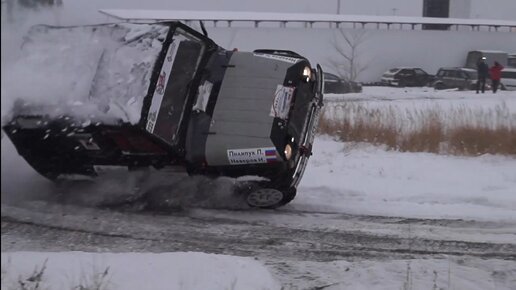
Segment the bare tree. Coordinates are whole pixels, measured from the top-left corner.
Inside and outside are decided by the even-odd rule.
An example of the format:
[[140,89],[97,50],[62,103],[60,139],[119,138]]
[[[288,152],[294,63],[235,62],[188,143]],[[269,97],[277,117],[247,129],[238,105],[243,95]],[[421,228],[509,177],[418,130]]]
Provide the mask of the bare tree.
[[344,79],[351,81],[355,81],[362,72],[367,69],[368,63],[362,61],[360,57],[361,56],[360,51],[361,46],[367,39],[367,32],[364,30],[354,30],[350,32],[347,32],[342,29],[338,29],[335,37],[332,42],[332,46],[338,54],[338,58],[330,60],[329,66],[334,68],[339,75]]

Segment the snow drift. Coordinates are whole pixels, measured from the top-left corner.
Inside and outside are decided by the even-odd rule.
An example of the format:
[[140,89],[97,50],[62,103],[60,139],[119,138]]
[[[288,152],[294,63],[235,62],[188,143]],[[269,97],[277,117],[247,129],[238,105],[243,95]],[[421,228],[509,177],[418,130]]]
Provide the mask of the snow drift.
[[139,121],[144,98],[149,88],[151,75],[156,59],[162,48],[162,44],[168,31],[168,26],[144,24],[109,24],[99,25],[68,27],[56,27],[44,25],[33,26],[26,35],[22,44],[20,56],[10,67],[3,83],[7,86],[2,93],[6,95],[10,106],[17,105],[15,111],[30,108],[30,114],[42,113],[51,116],[69,115],[80,120],[97,120],[107,122],[121,121],[135,123]]

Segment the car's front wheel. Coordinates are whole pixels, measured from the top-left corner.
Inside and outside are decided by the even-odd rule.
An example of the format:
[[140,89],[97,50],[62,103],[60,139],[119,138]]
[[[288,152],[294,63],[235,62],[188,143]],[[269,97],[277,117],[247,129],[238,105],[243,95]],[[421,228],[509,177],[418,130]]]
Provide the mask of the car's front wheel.
[[436,83],[434,86],[435,89],[437,90],[441,90],[445,89],[445,85],[442,83]]
[[254,182],[246,182],[239,185],[236,191],[239,193],[244,195],[246,202],[250,207],[268,209],[272,209],[280,207],[290,202],[295,198],[296,192],[296,188],[292,187],[285,190],[282,190],[268,186],[266,183]]

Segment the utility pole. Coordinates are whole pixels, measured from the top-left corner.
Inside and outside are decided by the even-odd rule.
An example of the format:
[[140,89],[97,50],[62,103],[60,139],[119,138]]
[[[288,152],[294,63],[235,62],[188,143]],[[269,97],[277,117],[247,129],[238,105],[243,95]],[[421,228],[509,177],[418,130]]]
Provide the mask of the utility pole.
[[341,0],[337,0],[337,14],[341,14],[340,13]]

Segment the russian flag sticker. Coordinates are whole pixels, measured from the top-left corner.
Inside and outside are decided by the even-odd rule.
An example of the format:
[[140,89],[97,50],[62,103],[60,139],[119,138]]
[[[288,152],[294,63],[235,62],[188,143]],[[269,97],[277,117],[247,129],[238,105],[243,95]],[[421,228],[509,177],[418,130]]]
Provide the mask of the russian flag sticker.
[[265,155],[268,163],[277,161],[276,150],[274,149],[268,149],[266,150],[265,151]]

